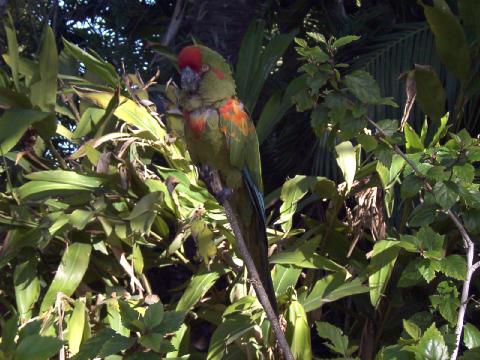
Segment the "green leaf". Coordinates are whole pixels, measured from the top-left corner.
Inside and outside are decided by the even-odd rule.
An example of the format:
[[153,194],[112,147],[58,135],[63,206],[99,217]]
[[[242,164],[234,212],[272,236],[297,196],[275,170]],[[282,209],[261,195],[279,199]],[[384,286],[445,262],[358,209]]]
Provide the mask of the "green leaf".
[[345,273],[338,273],[327,276],[317,281],[311,291],[305,299],[301,301],[302,305],[307,313],[322,306],[326,303],[335,301],[345,297],[352,296],[358,294],[369,292],[369,287],[362,285],[360,279],[356,278],[350,281],[345,281]]
[[436,277],[436,273],[440,271],[441,267],[439,261],[435,260],[424,259],[419,262],[419,265],[418,270],[427,283],[429,283]]
[[59,170],[50,170],[48,171],[43,171],[31,173],[25,176],[30,180],[35,181],[43,181],[56,183],[76,185],[87,188],[95,189],[102,185],[104,181],[102,178],[91,176],[84,175],[77,173],[73,171]]
[[218,326],[212,335],[208,351],[207,360],[220,360],[224,358],[223,356],[227,346],[251,330],[254,326],[254,324],[249,316],[241,314],[237,314],[230,318],[226,319],[223,323]]
[[350,141],[346,141],[334,146],[337,154],[337,163],[341,170],[342,170],[343,176],[347,184],[347,190],[351,190],[355,176],[357,166],[356,157],[356,152],[351,142]]
[[[126,97],[120,96],[119,101],[120,105],[115,109],[114,115],[123,121],[138,128],[138,129],[146,131],[150,134],[150,139],[153,140],[164,141],[164,139],[167,134],[164,128],[149,112],[146,108]],[[90,92],[85,89],[75,88],[76,91],[80,98],[90,101],[97,106],[103,109],[107,109],[114,94],[109,92]]]
[[333,325],[327,322],[320,322],[315,322],[318,335],[322,338],[329,340],[331,342],[327,346],[333,351],[340,355],[347,356],[348,348],[348,337],[344,335],[340,329]]
[[447,257],[441,260],[441,271],[447,276],[457,280],[461,281],[465,280],[467,273],[467,265],[465,257],[458,255],[454,254]]
[[456,324],[458,313],[457,315],[458,308],[460,303],[458,290],[454,284],[447,281],[441,281],[437,287],[437,294],[429,296],[430,301],[434,309],[437,309],[440,313],[442,317],[446,320],[453,326]]
[[58,292],[62,292],[65,296],[71,296],[77,288],[81,281],[87,269],[90,258],[91,248],[91,244],[75,243],[68,246],[63,255],[61,263],[57,270],[54,278],[50,285],[46,294],[43,299],[40,309],[40,313],[42,314],[48,310],[55,302]]
[[145,324],[142,316],[139,311],[135,309],[126,301],[118,299],[118,301],[122,323],[125,327],[132,331],[143,331],[145,328]]
[[454,177],[458,178],[461,182],[466,183],[472,183],[474,180],[475,173],[475,169],[473,165],[466,163],[467,164],[453,166],[453,173]]
[[278,61],[285,52],[292,42],[298,30],[295,30],[286,34],[279,34],[270,39],[264,49],[260,56],[257,68],[256,67],[255,72],[250,74],[250,81],[247,86],[246,91],[244,95],[245,99],[241,97],[239,92],[240,99],[244,100],[245,105],[248,110],[253,111],[260,95],[262,89],[273,68],[276,66]]
[[150,330],[154,331],[154,329],[162,323],[164,316],[164,309],[163,304],[159,301],[154,304],[150,305],[149,305],[145,313],[144,318],[145,325],[148,330]]
[[64,39],[63,40],[64,47],[67,53],[78,60],[83,63],[88,70],[93,72],[101,78],[108,84],[114,87],[119,83],[119,79],[114,67],[106,61],[101,60]]
[[447,210],[451,208],[458,200],[458,194],[459,190],[457,185],[449,180],[444,182],[438,182],[434,185],[433,192],[436,201],[443,209]]
[[310,330],[306,313],[302,305],[298,301],[294,295],[293,298],[287,309],[286,315],[287,327],[285,335],[295,358],[308,360],[312,359],[312,355]]
[[117,354],[122,351],[126,350],[133,346],[136,341],[134,337],[130,338],[122,336],[113,330],[108,328],[104,328],[96,333],[95,336],[87,340],[81,347],[79,353],[72,357],[72,360],[89,360],[97,357],[104,358],[108,356]]
[[264,106],[256,124],[256,130],[260,146],[274,129],[277,124],[280,123],[289,108],[290,109],[293,105],[292,96],[297,93],[303,88],[305,87],[306,81],[306,76],[300,76],[293,79],[288,85],[285,90],[279,90],[273,94]]
[[211,257],[216,256],[217,248],[213,240],[214,234],[212,230],[208,227],[207,223],[201,220],[194,220],[191,224],[191,233],[194,239],[196,240],[199,254],[203,259],[206,264],[208,264]]
[[404,129],[407,151],[409,153],[414,153],[419,152],[424,150],[424,146],[420,138],[413,128],[407,123],[406,122]]
[[428,225],[432,223],[436,219],[437,206],[433,204],[422,203],[413,210],[410,217],[409,222],[409,226],[414,227],[418,227]]
[[349,44],[360,39],[360,36],[350,35],[348,35],[335,40],[332,45],[333,49],[337,49],[344,46]]
[[[13,20],[11,14],[8,12],[5,18],[5,31],[7,39],[8,49],[8,55],[10,60],[9,65],[11,69],[12,73],[13,82],[17,91],[20,91],[19,74],[19,54],[17,38]],[[6,153],[6,151],[3,152]]]
[[425,332],[417,345],[411,348],[415,353],[416,359],[421,360],[445,360],[449,359],[448,349],[446,345],[443,337],[439,330],[436,327],[433,323]]
[[311,249],[306,247],[290,251],[283,251],[276,253],[270,257],[269,262],[273,264],[294,265],[300,268],[320,269],[334,271],[340,271],[344,268],[333,261],[323,256],[319,255],[315,253],[311,253]]
[[298,175],[291,179],[287,180],[282,187],[280,198],[283,202],[280,208],[280,218],[274,223],[281,225],[284,232],[286,233],[292,229],[292,218],[296,211],[298,203],[312,187],[316,182],[318,178]]
[[40,282],[37,273],[37,261],[35,257],[32,257],[25,261],[19,263],[15,268],[13,276],[15,292],[15,298],[19,315],[22,322],[31,319],[33,308],[38,299],[40,292]]
[[437,233],[429,227],[425,226],[420,229],[416,235],[420,244],[421,244],[420,250],[423,251],[423,255],[427,258],[439,258],[443,257],[443,252],[444,236]]
[[[48,26],[45,26],[42,45],[39,57],[39,79],[31,85],[31,98],[32,104],[38,106],[42,111],[53,112],[55,109],[57,89],[58,57],[55,36],[52,29]],[[56,124],[56,119],[53,119],[55,126]]]
[[29,335],[22,339],[15,352],[14,360],[47,360],[56,355],[62,346],[62,341],[54,337],[45,337],[38,335]]
[[429,145],[429,147],[433,147],[439,145],[439,141],[447,134],[448,127],[447,127],[449,115],[448,111],[440,120],[440,122],[436,131]]
[[480,17],[480,3],[475,0],[458,0],[458,7],[460,15],[463,21],[463,25],[469,30],[475,34],[477,38],[480,38],[480,23],[477,21]]
[[459,360],[475,360],[479,359],[480,355],[480,349],[476,348],[467,351],[463,353],[463,355],[459,357]]
[[406,332],[415,340],[419,340],[422,334],[422,332],[419,326],[413,322],[408,320],[403,319],[403,326]]
[[176,310],[181,312],[186,311],[190,311],[194,306],[205,294],[213,285],[219,277],[219,273],[215,272],[212,272],[204,274],[196,274],[192,277],[188,286],[184,292],[176,307]]
[[297,282],[302,270],[301,268],[289,265],[276,264],[272,271],[272,279],[274,290],[277,295],[281,295],[285,293],[288,288],[292,286],[294,287]]
[[118,300],[113,298],[111,298],[106,301],[107,309],[107,320],[110,327],[112,329],[116,332],[124,336],[130,336],[130,330],[123,325]]
[[398,288],[404,288],[408,287],[415,286],[424,281],[424,279],[420,273],[417,266],[424,260],[416,259],[409,263],[403,270],[397,284]]
[[34,110],[20,109],[6,109],[0,118],[0,154],[7,154],[18,142],[22,137],[27,129],[34,123],[43,121],[51,116],[51,114]]
[[67,331],[68,329],[68,342],[69,352],[72,354],[77,354],[83,341],[85,342],[84,336],[85,330],[85,326],[88,326],[88,322],[86,318],[86,308],[85,304],[82,300],[78,299],[75,302],[73,311],[71,316],[68,322]]
[[420,191],[421,190],[424,183],[424,181],[413,174],[409,175],[403,179],[401,187],[401,194],[402,200],[405,200],[417,196]]
[[369,276],[370,296],[371,303],[375,308],[379,305],[380,299],[387,286],[389,279],[397,258],[399,250],[397,246],[398,241],[381,240],[381,241],[376,242],[373,248],[371,264],[377,270]]
[[471,349],[480,347],[480,332],[473,324],[467,323],[464,326],[463,341],[465,345],[468,349]]
[[446,96],[441,82],[435,71],[431,67],[422,65],[415,64],[415,68],[414,72],[415,76],[416,92],[416,100],[423,112],[426,114],[437,124],[445,113]]
[[105,109],[100,109],[91,107],[87,107],[82,114],[80,121],[75,129],[73,133],[73,139],[79,139],[85,135],[89,134],[96,124],[98,124],[106,112]]
[[83,230],[88,223],[93,218],[94,214],[93,212],[88,210],[76,209],[70,214],[69,219],[70,222],[74,228],[79,230]]
[[469,48],[464,32],[456,17],[452,13],[445,0],[433,0],[434,6],[427,5],[422,2],[426,18],[435,37],[436,50],[440,58],[450,72],[454,74],[461,82],[465,82],[469,74],[471,63]]
[[133,231],[142,234],[149,234],[152,225],[154,221],[158,211],[159,207],[163,202],[164,194],[161,192],[153,192],[146,195],[138,201],[126,220],[131,220],[130,223]]
[[361,101],[366,104],[378,104],[382,100],[379,87],[377,83],[373,77],[368,73],[364,71],[356,70],[345,76],[345,84],[353,95],[354,95]]

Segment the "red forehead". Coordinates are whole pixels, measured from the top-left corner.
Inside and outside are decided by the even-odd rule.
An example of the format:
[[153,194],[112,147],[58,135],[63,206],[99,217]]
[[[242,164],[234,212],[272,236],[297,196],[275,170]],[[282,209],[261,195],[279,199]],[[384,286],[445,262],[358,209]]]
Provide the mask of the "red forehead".
[[178,56],[178,63],[180,70],[187,66],[198,73],[201,70],[202,62],[202,56],[201,51],[198,47],[193,45],[194,46],[187,46],[181,50]]

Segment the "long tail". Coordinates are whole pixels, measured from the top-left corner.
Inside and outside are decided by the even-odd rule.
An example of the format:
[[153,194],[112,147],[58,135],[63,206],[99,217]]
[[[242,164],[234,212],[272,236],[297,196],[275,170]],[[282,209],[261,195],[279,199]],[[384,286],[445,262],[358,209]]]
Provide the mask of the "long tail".
[[244,198],[239,203],[243,205],[244,210],[239,212],[245,214],[247,211],[251,220],[247,222],[244,230],[246,244],[253,259],[263,285],[269,297],[271,304],[278,315],[278,308],[269,265],[268,256],[268,243],[266,231],[266,225],[265,210],[263,196],[253,181],[247,170],[243,170],[243,175],[246,191],[240,191],[245,193],[239,195]]

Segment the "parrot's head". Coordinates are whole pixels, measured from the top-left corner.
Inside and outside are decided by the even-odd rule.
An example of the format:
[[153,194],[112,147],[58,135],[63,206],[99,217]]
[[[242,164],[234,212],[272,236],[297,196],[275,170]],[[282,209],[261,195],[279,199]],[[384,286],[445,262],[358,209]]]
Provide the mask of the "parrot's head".
[[181,80],[181,89],[188,95],[199,96],[204,104],[207,105],[229,98],[235,95],[235,85],[230,67],[226,60],[217,52],[201,45],[194,45],[185,47],[181,50],[178,56],[178,65],[180,70]]

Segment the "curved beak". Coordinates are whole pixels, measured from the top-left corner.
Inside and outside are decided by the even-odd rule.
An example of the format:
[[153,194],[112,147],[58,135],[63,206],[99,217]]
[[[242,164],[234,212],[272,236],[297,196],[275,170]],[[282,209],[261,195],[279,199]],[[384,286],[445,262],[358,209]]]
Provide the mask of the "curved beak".
[[191,92],[195,92],[198,88],[200,79],[200,75],[189,67],[187,66],[181,70],[181,87],[184,91]]

